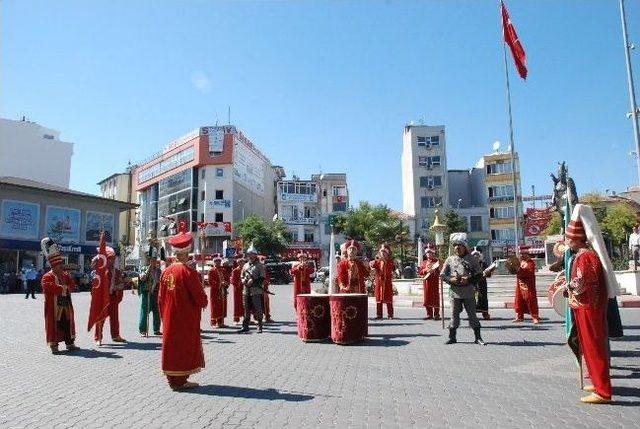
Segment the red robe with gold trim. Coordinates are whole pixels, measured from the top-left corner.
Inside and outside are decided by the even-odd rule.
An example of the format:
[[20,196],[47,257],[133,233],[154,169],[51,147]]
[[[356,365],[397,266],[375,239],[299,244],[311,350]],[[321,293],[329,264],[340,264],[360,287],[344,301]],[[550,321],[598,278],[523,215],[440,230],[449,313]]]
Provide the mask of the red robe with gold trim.
[[595,393],[606,399],[610,399],[612,392],[609,368],[607,313],[608,298],[605,278],[602,265],[595,251],[581,248],[576,255],[571,266],[568,303],[571,308],[579,340],[580,348],[585,360],[589,375],[595,388]]
[[172,376],[186,376],[197,372],[205,365],[200,334],[201,311],[207,306],[208,300],[206,294],[201,286],[200,277],[195,270],[180,262],[176,262],[165,269],[161,276],[158,300],[163,325],[162,346],[162,370],[165,375]]
[[[75,330],[74,311],[71,299],[70,292],[75,289],[76,285],[69,273],[64,270],[58,278],[51,269],[42,276],[41,283],[42,290],[45,298],[44,303],[44,314],[46,341],[48,345],[56,345],[60,342],[65,340],[64,335],[64,331],[58,330],[58,322],[66,318],[69,328],[71,341],[75,339]],[[58,298],[63,296],[68,295],[69,305],[58,305]],[[63,285],[67,287],[66,294]]]
[[294,281],[294,289],[293,298],[294,308],[297,308],[296,299],[298,294],[307,294],[311,293],[311,281],[310,276],[314,271],[313,267],[307,263],[303,263],[299,262],[293,266],[290,271],[293,277]]
[[425,276],[429,273],[429,277],[423,280],[423,306],[427,309],[435,309],[437,315],[438,314],[440,306],[439,275],[440,277],[440,261],[436,258],[428,258],[423,261],[418,270],[418,274],[421,276]]
[[230,282],[233,288],[233,315],[234,321],[239,321],[243,317],[244,313],[244,309],[242,292],[243,288],[241,281],[241,275],[242,266],[238,266],[232,270],[230,278]]
[[208,277],[208,281],[210,288],[210,316],[211,324],[222,323],[224,318],[227,316],[227,296],[228,280],[222,268],[213,267],[209,272]]
[[352,260],[346,259],[339,262],[337,269],[338,273],[338,288],[337,293],[366,293],[365,281],[370,272],[369,267],[360,260]]
[[522,260],[516,275],[515,306],[515,311],[518,316],[522,316],[526,313],[530,314],[533,318],[538,318],[539,313],[537,297],[535,271],[536,266],[534,260]]
[[377,259],[371,262],[371,268],[375,271],[374,288],[374,292],[376,303],[393,303],[393,284],[392,284],[394,268],[394,262],[390,259]]

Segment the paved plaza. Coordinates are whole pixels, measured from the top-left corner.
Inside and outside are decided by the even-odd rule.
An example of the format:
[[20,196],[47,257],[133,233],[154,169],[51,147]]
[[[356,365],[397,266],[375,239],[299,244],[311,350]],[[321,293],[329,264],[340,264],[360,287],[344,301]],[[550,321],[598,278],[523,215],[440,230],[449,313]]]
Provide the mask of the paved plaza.
[[276,322],[262,334],[238,335],[234,329],[210,330],[207,311],[202,323],[206,368],[191,378],[202,386],[188,393],[172,392],[160,372],[160,338],[141,339],[137,333],[138,297],[126,292],[121,308],[122,335],[131,342],[123,345],[110,343],[107,333],[105,345],[97,350],[86,330],[89,293],[74,294],[80,353],[51,355],[44,341],[42,294],[26,301],[22,295],[0,295],[0,428],[71,427],[111,427],[134,428],[173,427],[276,428],[371,427],[536,428],[540,427],[637,428],[640,424],[640,309],[621,310],[627,336],[621,341],[611,342],[615,404],[602,406],[581,405],[577,374],[564,340],[561,321],[552,311],[544,310],[542,316],[548,319],[539,326],[510,324],[513,313],[508,310],[493,310],[494,319],[484,323],[483,335],[489,346],[475,346],[471,329],[459,329],[460,345],[444,346],[445,336],[439,322],[423,322],[420,308],[398,308],[395,321],[370,321],[369,339],[360,345],[338,346],[330,343],[304,344],[296,335],[290,285],[273,287],[272,312]]

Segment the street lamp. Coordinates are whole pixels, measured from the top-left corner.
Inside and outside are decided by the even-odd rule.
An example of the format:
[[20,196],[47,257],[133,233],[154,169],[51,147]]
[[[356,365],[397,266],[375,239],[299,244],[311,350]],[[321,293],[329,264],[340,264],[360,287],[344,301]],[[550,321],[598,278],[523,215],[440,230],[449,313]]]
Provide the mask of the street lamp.
[[462,199],[458,199],[457,202],[456,206],[456,210],[459,210],[461,204],[463,200]]
[[430,230],[434,232],[435,236],[435,242],[436,246],[440,246],[444,245],[444,235],[445,225],[441,223],[439,215],[439,209],[435,209],[435,216],[434,223],[430,226]]
[[237,201],[240,205],[241,203],[241,219],[244,220],[245,218],[245,211],[244,204],[242,199],[238,199]]

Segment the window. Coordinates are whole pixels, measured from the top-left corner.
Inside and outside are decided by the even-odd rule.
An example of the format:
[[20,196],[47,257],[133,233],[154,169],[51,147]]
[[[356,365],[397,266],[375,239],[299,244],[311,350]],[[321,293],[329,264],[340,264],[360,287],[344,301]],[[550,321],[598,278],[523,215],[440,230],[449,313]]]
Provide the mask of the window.
[[491,208],[490,211],[490,217],[494,219],[498,219],[513,218],[514,216],[514,209],[513,205],[508,207],[501,207]]
[[489,187],[489,197],[512,197],[514,196],[513,189],[513,185],[497,185],[495,186]]
[[205,175],[206,171],[204,167],[201,170],[201,179],[205,179]]
[[224,169],[222,168],[216,168],[216,177],[224,177]]
[[204,214],[203,212],[200,216],[200,221],[203,222],[204,222]]
[[304,236],[304,242],[309,243],[315,242],[314,241],[314,233],[305,231]]
[[419,156],[418,158],[418,162],[419,166],[430,168],[432,167],[436,167],[441,165],[441,157],[439,156]]
[[487,174],[497,174],[510,173],[512,172],[511,163],[509,162],[498,162],[500,163],[491,164],[487,164],[486,166],[486,170]]
[[514,230],[512,229],[492,229],[491,232],[491,236],[492,240],[511,240],[513,241],[515,237]]
[[437,187],[441,187],[442,185],[442,176],[424,176],[420,177],[420,187],[432,188]]
[[205,191],[203,191],[205,190],[201,191],[201,201],[205,201]]
[[333,196],[347,196],[347,191],[346,186],[338,185],[337,186],[333,186],[332,190],[333,194]]
[[224,199],[224,191],[222,190],[216,190],[215,193],[215,198],[216,200],[220,200]]
[[482,221],[482,216],[476,216],[472,215],[469,219],[470,219],[470,232],[480,232],[483,230]]
[[345,202],[334,202],[333,205],[333,211],[340,212],[346,212],[347,210],[347,203]]
[[215,214],[215,222],[223,222],[223,213],[217,212]]
[[421,207],[424,208],[434,208],[438,205],[442,203],[442,197],[434,196],[428,196],[426,197],[421,197]]
[[429,148],[432,146],[439,146],[439,136],[437,135],[435,136],[418,136],[417,138],[417,142],[418,146]]

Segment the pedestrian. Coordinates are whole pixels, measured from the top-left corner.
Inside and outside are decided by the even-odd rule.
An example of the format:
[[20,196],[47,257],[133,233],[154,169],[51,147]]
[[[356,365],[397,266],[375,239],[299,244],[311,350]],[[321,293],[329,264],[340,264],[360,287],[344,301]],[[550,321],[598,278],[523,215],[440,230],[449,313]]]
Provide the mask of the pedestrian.
[[423,277],[423,304],[427,314],[424,320],[440,320],[440,287],[439,280],[441,265],[439,260],[436,255],[436,250],[434,245],[429,243],[425,249],[425,257],[418,269],[418,274]]
[[63,269],[64,261],[55,242],[47,237],[41,241],[42,252],[51,268],[42,278],[42,287],[44,298],[45,337],[52,354],[59,354],[59,342],[64,341],[67,350],[72,351],[80,350],[75,344],[75,328],[74,311],[70,292],[75,289],[75,283],[67,271]]
[[338,274],[338,289],[337,293],[367,293],[365,283],[370,273],[370,267],[357,257],[361,249],[361,245],[355,240],[350,240],[345,243],[346,253],[346,258],[340,261],[337,268]]
[[628,247],[629,251],[634,263],[634,271],[637,271],[638,266],[638,262],[640,258],[640,237],[639,228],[636,224],[633,228],[632,232],[629,237],[628,242]]
[[539,314],[535,272],[536,268],[535,262],[531,258],[526,249],[521,249],[520,261],[514,260],[517,265],[516,272],[516,283],[514,303],[514,307],[516,315],[513,321],[515,323],[520,323],[524,321],[524,314],[530,314],[534,324],[539,324]]
[[395,265],[391,257],[391,249],[387,243],[381,245],[378,254],[378,258],[370,262],[370,267],[373,271],[375,276],[374,281],[374,294],[376,302],[376,319],[383,319],[383,304],[386,304],[387,310],[387,315],[389,319],[394,319],[393,302],[393,274],[395,269]]
[[460,322],[460,314],[464,306],[469,323],[474,332],[476,344],[485,345],[481,335],[481,326],[476,314],[474,285],[478,277],[482,275],[480,268],[475,258],[469,252],[466,233],[455,233],[450,236],[450,242],[454,253],[445,260],[440,275],[443,281],[450,285],[449,293],[452,315],[449,327],[449,338],[446,344],[453,344],[457,342],[456,332]]
[[308,262],[308,255],[303,252],[299,252],[298,257],[298,262],[292,265],[290,272],[294,280],[293,299],[294,309],[297,308],[296,298],[298,294],[307,294],[311,293],[311,276],[314,271],[313,267]]
[[161,320],[158,304],[158,296],[161,271],[156,248],[150,246],[148,251],[145,256],[147,260],[146,266],[142,267],[138,284],[138,293],[141,302],[140,305],[139,330],[140,334],[144,337],[148,337],[149,321],[149,313],[153,314],[153,331],[154,335],[158,336],[162,334],[160,330]]
[[263,295],[264,293],[263,284],[265,280],[266,271],[264,265],[258,259],[257,251],[252,244],[246,251],[247,260],[242,269],[240,274],[243,287],[243,301],[244,313],[242,329],[238,332],[245,333],[250,331],[249,326],[252,312],[258,324],[258,333],[262,333],[263,327]]
[[220,257],[215,257],[213,260],[214,266],[208,271],[208,281],[210,289],[210,323],[212,327],[219,328],[226,327],[224,320],[227,314],[227,291],[229,284],[229,277],[225,275],[222,265],[222,261]]
[[[571,309],[579,343],[579,348],[583,356],[593,385],[584,387],[584,391],[593,392],[589,395],[581,398],[581,402],[593,404],[610,403],[612,392],[610,373],[610,360],[608,342],[607,313],[608,296],[612,295],[615,280],[608,280],[613,271],[606,252],[601,245],[598,253],[588,247],[585,226],[589,226],[591,231],[598,231],[588,238],[592,244],[597,241],[602,241],[601,237],[596,237],[600,232],[590,206],[579,204],[574,208],[571,220],[565,232],[566,243],[573,255],[570,271],[570,281],[567,287],[568,303]],[[605,271],[605,267],[609,265],[609,270]],[[606,266],[603,261],[607,261]]]
[[495,267],[489,267],[484,259],[484,255],[478,249],[474,249],[471,253],[476,259],[484,275],[479,276],[475,285],[476,291],[476,312],[482,314],[484,320],[490,320],[489,306],[488,301],[488,289],[487,278],[491,276]]
[[169,238],[168,242],[172,247],[176,261],[164,270],[161,277],[158,301],[163,325],[162,344],[162,359],[161,368],[172,390],[179,391],[196,387],[199,384],[187,381],[189,376],[200,371],[205,365],[200,332],[201,313],[207,306],[208,301],[207,296],[201,285],[200,276],[197,271],[188,264],[189,253],[192,249],[193,239],[192,234],[187,232],[186,222],[180,220],[177,234]]
[[236,261],[236,265],[231,272],[230,281],[233,288],[233,321],[236,326],[240,324],[240,318],[244,315],[243,296],[243,288],[240,275],[243,267],[246,261],[241,254]]

